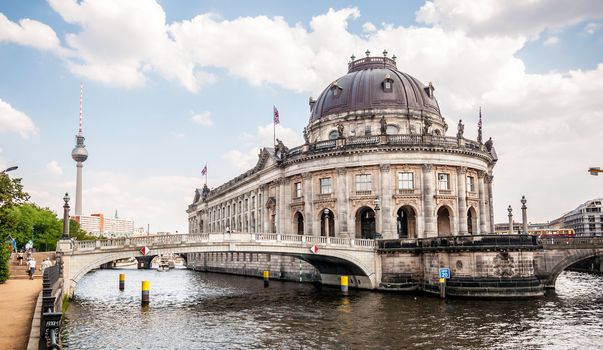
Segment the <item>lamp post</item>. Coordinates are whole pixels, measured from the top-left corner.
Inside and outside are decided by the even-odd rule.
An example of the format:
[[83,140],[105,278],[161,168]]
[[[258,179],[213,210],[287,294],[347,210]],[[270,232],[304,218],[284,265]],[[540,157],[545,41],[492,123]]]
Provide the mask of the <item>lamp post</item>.
[[12,171],[18,169],[18,166],[12,166],[6,169],[1,172],[0,173],[4,174],[4,173]]
[[65,193],[65,195],[63,199],[65,203],[63,207],[64,208],[63,223],[63,233],[61,237],[61,240],[68,240],[70,239],[69,232],[69,213],[70,207],[68,203],[70,199],[68,193]]
[[600,169],[600,167],[590,167],[588,171],[591,175],[596,176],[598,176],[599,173],[603,173],[603,170]]
[[380,200],[381,199],[377,198],[374,200],[375,220],[375,239],[382,238],[382,237],[380,233],[380,227],[379,222],[380,224],[380,217],[379,212],[381,208],[380,207]]
[[509,234],[513,234],[513,218],[512,209],[511,205],[509,205],[507,210],[508,210],[509,229],[508,232]]
[[526,205],[527,201],[525,197],[526,196],[522,196],[521,202],[522,204],[522,208],[521,206],[522,212],[522,218],[523,234],[528,234],[528,230],[527,213],[527,207]]

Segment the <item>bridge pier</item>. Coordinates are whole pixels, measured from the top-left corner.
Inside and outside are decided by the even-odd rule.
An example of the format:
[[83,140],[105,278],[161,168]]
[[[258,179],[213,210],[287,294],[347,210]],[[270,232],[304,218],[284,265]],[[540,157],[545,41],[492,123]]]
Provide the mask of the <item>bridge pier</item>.
[[150,269],[152,268],[151,264],[152,260],[157,256],[155,255],[151,256],[146,256],[136,257],[137,263],[137,268],[140,269]]

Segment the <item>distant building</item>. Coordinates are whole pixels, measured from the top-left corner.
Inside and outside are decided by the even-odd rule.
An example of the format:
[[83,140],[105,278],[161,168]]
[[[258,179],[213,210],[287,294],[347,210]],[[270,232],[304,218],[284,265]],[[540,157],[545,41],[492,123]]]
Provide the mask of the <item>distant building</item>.
[[[528,232],[533,231],[544,230],[549,228],[549,223],[528,223]],[[495,232],[498,234],[508,234],[509,228],[509,222],[505,223],[499,223],[495,224]],[[521,222],[513,222],[513,233],[519,233],[523,230]]]
[[575,209],[550,222],[550,228],[573,228],[577,236],[586,236],[595,235],[599,236],[603,235],[603,220],[602,205],[603,199],[602,197],[590,200],[579,206]]
[[93,235],[108,237],[128,237],[133,235],[134,231],[134,221],[130,219],[109,218],[105,218],[104,214],[98,213],[96,214],[75,216],[74,220],[80,224],[81,229]]

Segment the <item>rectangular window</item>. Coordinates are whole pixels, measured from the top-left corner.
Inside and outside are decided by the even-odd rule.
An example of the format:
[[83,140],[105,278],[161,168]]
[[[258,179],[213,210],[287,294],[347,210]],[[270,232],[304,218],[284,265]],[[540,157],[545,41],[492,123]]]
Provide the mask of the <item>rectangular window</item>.
[[245,211],[248,211],[248,199],[245,199]]
[[594,224],[589,224],[589,230],[591,231],[595,231],[596,229],[596,225]]
[[439,173],[438,176],[438,189],[441,190],[448,190],[450,189],[449,184],[449,174],[441,173]]
[[365,135],[368,136],[372,135],[372,132],[371,127],[372,126],[369,125],[365,126]]
[[588,222],[595,222],[595,217],[593,216],[589,216],[588,218]]
[[299,198],[302,197],[302,186],[301,182],[296,182],[294,185],[294,192],[295,190],[294,196],[295,198]]
[[410,190],[414,189],[414,173],[410,172],[399,172],[398,175],[398,188],[401,189],[406,190]]
[[474,184],[474,177],[470,176],[467,176],[467,183],[466,181],[467,192],[473,192],[475,191]]
[[318,181],[320,181],[320,193],[323,194],[328,194],[332,193],[331,178],[322,178]]
[[370,174],[358,174],[360,175],[356,175],[356,191],[371,191],[372,189],[372,175]]
[[251,209],[254,210],[255,208],[255,196],[252,196],[251,203]]

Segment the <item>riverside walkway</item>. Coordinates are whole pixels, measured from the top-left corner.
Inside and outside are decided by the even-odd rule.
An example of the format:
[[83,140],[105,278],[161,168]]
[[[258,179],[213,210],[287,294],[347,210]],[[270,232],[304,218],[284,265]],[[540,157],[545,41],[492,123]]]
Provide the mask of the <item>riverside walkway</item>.
[[28,342],[35,307],[38,296],[42,288],[42,279],[36,279],[32,280],[26,279],[10,279],[0,285],[0,326],[0,349],[6,350],[11,349],[26,349]]

